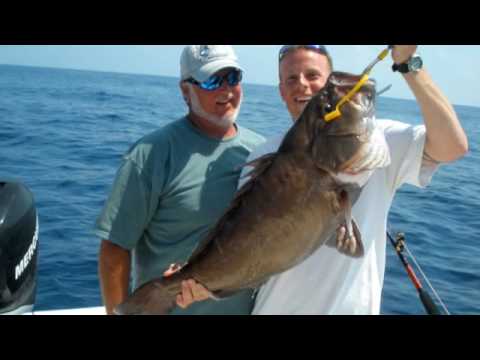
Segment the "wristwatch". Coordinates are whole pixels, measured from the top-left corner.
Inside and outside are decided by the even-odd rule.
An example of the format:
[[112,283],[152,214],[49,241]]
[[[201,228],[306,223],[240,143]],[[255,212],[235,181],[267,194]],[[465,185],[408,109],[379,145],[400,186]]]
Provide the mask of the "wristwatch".
[[407,62],[400,64],[394,64],[391,69],[395,72],[397,71],[403,74],[405,74],[411,72],[418,72],[423,66],[423,61],[419,55],[415,54],[409,58]]

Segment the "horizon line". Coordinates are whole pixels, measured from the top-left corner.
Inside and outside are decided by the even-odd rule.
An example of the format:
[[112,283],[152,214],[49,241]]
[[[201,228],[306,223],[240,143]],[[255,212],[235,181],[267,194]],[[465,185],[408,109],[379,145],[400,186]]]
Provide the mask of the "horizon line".
[[[146,73],[141,73],[116,71],[112,71],[91,69],[78,68],[60,67],[46,66],[36,65],[14,64],[0,63],[0,66],[25,67],[38,68],[58,70],[64,70],[86,72],[92,72],[106,74],[132,75],[138,76],[142,76],[165,77],[175,79],[179,79],[179,77],[169,75]],[[272,84],[244,82],[244,84],[249,85],[263,86],[272,87],[276,87],[279,85]],[[415,101],[415,99],[405,98],[391,97],[382,95],[383,98],[392,99],[392,100]],[[477,106],[469,104],[451,104],[454,106],[458,106],[476,108],[480,108],[480,106]]]

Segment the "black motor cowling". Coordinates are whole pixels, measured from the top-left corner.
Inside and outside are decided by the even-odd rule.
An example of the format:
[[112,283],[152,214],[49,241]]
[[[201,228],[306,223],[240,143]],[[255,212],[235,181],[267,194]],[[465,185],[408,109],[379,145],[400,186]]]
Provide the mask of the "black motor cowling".
[[37,212],[35,208],[33,194],[23,185],[16,182],[4,182],[0,181],[0,314],[19,314],[32,311],[35,301],[37,277],[38,237],[38,221]]

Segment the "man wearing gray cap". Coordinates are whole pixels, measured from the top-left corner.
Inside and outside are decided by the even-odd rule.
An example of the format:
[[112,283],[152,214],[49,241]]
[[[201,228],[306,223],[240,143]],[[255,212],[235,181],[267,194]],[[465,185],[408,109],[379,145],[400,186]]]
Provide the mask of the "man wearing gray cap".
[[[185,263],[200,241],[219,218],[234,196],[237,186],[241,165],[245,163],[251,151],[265,140],[261,136],[236,124],[242,98],[242,70],[231,46],[211,45],[192,45],[185,48],[181,56],[181,75],[180,88],[189,111],[187,115],[142,138],[124,155],[122,164],[116,176],[111,193],[97,221],[95,232],[102,240],[99,257],[99,275],[104,303],[108,314],[128,297],[130,273],[132,273],[132,290],[151,280],[162,276],[169,265]],[[187,309],[176,308],[172,314],[250,314],[253,303],[251,291],[246,291],[221,302],[207,301],[195,304]]]

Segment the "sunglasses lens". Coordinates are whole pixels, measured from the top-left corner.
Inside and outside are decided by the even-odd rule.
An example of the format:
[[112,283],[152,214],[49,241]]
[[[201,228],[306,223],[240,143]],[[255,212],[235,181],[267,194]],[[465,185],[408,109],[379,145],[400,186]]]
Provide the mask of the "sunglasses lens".
[[237,70],[233,70],[223,77],[216,75],[212,76],[204,82],[200,84],[203,89],[213,91],[221,87],[225,78],[230,86],[234,86],[238,85],[241,81],[242,77],[242,72]]
[[242,72],[237,70],[235,70],[228,73],[227,78],[228,84],[231,86],[235,86],[239,84],[241,82],[242,78]]
[[242,72],[238,70],[233,70],[226,74],[223,78],[217,75],[213,75],[205,81],[201,83],[198,82],[193,79],[190,80],[190,82],[196,85],[205,90],[210,91],[214,91],[222,86],[224,80],[227,80],[229,86],[237,86],[241,82],[242,78]]
[[219,76],[215,75],[213,75],[205,81],[199,84],[202,89],[209,90],[214,90],[218,89],[221,85],[222,80]]

